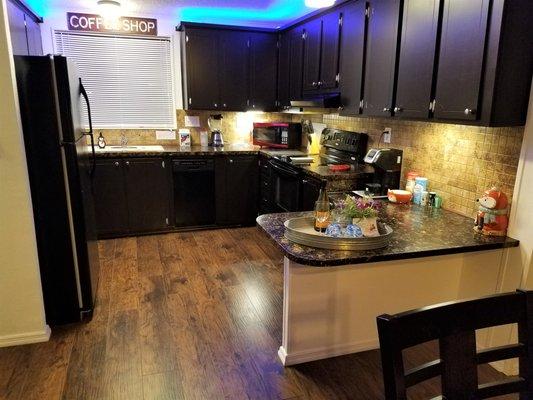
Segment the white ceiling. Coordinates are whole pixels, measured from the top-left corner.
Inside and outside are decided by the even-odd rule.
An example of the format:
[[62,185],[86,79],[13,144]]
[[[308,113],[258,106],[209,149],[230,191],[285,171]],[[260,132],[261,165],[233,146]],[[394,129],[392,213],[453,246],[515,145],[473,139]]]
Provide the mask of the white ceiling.
[[[164,16],[172,18],[188,20],[194,20],[194,22],[229,23],[247,25],[270,26],[274,27],[283,25],[313,11],[305,6],[304,0],[121,0],[122,15],[141,16]],[[30,5],[34,4],[37,9],[41,7],[46,10],[65,10],[97,13],[96,0],[27,0]]]

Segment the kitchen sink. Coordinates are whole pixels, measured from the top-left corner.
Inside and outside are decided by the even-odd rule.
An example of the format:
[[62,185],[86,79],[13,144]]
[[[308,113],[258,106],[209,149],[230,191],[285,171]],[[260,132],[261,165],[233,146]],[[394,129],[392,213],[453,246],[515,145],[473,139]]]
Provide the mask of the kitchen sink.
[[140,145],[138,146],[107,146],[103,151],[107,150],[118,151],[162,151],[164,150],[163,146],[159,145]]

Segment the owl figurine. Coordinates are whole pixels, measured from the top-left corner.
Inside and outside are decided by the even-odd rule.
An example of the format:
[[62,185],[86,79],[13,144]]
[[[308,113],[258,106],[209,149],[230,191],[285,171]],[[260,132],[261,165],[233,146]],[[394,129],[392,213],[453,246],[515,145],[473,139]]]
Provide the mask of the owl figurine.
[[474,229],[475,231],[487,236],[505,236],[507,232],[508,222],[508,199],[506,195],[495,187],[485,191],[483,196],[477,200],[479,204],[479,209],[476,216]]

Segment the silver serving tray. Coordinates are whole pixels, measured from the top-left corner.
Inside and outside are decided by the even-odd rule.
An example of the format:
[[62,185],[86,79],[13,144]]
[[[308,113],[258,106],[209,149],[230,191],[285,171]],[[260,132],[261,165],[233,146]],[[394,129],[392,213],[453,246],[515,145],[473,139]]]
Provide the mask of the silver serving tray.
[[393,231],[390,226],[383,224],[386,233],[376,237],[351,238],[341,237],[330,237],[314,230],[314,217],[300,217],[290,219],[284,222],[285,230],[285,237],[291,241],[303,245],[318,248],[337,250],[359,251],[376,249],[386,247],[390,240]]

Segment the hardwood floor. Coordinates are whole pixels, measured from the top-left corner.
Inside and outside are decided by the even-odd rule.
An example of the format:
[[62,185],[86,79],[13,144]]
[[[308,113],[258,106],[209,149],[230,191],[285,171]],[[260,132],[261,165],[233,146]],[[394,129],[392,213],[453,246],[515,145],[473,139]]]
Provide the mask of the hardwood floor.
[[[282,256],[273,245],[267,242],[257,228],[179,233],[104,241],[100,243],[101,273],[96,310],[92,322],[53,329],[51,342],[26,346],[0,349],[0,400],[57,399],[291,399],[382,399],[382,386],[379,353],[372,351],[285,368],[277,360],[277,350],[281,341],[281,328],[283,285]],[[407,352],[406,363],[413,365],[435,358],[434,345]],[[426,399],[438,394],[438,380],[431,380],[412,392],[412,399]],[[501,376],[486,365],[479,369],[484,382]]]

